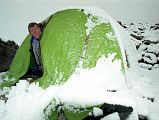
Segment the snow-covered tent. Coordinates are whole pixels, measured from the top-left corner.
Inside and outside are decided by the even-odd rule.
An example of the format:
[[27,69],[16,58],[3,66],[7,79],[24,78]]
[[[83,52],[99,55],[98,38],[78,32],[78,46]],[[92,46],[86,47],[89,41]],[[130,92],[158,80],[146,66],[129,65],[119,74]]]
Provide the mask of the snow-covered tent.
[[[52,95],[50,104],[47,105],[44,110],[47,115],[48,119],[52,120],[57,119],[57,106],[64,106],[63,110],[65,114],[69,120],[81,120],[87,116],[90,111],[92,111],[93,106],[99,106],[103,105],[106,101],[105,100],[109,101],[108,96],[103,97],[103,93],[107,90],[114,90],[116,86],[110,85],[109,82],[115,83],[116,82],[120,84],[122,78],[124,83],[124,72],[126,65],[125,51],[122,46],[121,37],[117,29],[114,29],[115,25],[117,25],[114,20],[102,11],[95,11],[88,9],[67,9],[58,12],[52,15],[49,19],[45,20],[46,24],[45,28],[44,28],[40,43],[41,47],[41,52],[44,71],[43,76],[39,79],[36,80],[42,88],[49,88],[45,91],[52,91],[49,96]],[[10,68],[8,72],[4,75],[2,80],[0,84],[0,87],[11,86],[17,82],[29,69],[31,56],[29,51],[30,47],[30,42],[31,36],[28,35],[22,44],[17,52]],[[83,105],[79,102],[80,106],[74,106],[72,99],[76,100],[78,101],[76,97],[78,92],[82,99],[86,99],[88,96],[81,96],[81,93],[78,91],[83,91],[87,92],[91,95],[87,102]],[[86,86],[83,88],[91,88],[92,85],[96,85],[94,87],[96,90],[97,94],[94,96],[92,92],[82,88],[81,90],[80,90],[80,86]],[[62,89],[57,90],[51,85],[61,85],[64,84]],[[92,104],[89,99],[94,99],[94,97],[98,99],[96,103],[92,102]],[[78,89],[77,91],[73,91],[70,88],[72,87]],[[73,81],[77,82],[75,86],[70,85],[75,82]],[[65,96],[70,96],[70,99],[65,99]],[[84,84],[79,82],[83,80]],[[104,86],[109,86],[108,88],[104,88]],[[76,80],[78,76],[80,80]],[[59,94],[55,94],[56,90]],[[69,89],[67,92],[65,88]],[[101,80],[98,84],[98,80]],[[97,72],[92,72],[95,70]],[[98,90],[98,88],[103,88]],[[101,82],[103,84],[99,84]],[[116,73],[114,72],[119,71]]]
[[[44,69],[44,73],[42,77],[36,81],[38,81],[42,87],[47,87],[54,84],[59,84],[63,83],[68,80],[68,79],[75,71],[77,67],[81,67],[84,69],[89,69],[95,67],[97,62],[99,58],[105,56],[106,58],[110,54],[115,53],[114,59],[120,59],[122,68],[120,69],[124,69],[124,64],[125,56],[122,49],[120,40],[116,37],[114,29],[109,21],[109,17],[103,18],[97,15],[94,15],[83,9],[68,9],[56,13],[49,17],[49,20],[46,20],[47,25],[45,27],[40,41],[41,47],[42,60]],[[20,77],[21,77],[28,71],[30,63],[30,52],[29,54],[31,36],[28,35],[20,47],[15,57],[9,70],[5,76],[4,81],[0,83],[0,87],[6,86],[10,86],[18,82]]]

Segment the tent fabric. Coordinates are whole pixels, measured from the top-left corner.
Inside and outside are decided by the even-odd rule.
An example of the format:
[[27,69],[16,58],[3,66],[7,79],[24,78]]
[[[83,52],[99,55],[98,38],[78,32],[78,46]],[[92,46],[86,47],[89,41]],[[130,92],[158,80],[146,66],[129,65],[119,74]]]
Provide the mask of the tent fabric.
[[88,116],[88,114],[93,110],[91,109],[87,109],[76,112],[70,111],[66,109],[65,108],[64,112],[68,120],[81,120]]
[[43,34],[41,40],[41,48],[42,60],[44,68],[44,73],[43,77],[39,80],[40,85],[44,87],[47,87],[53,84],[59,84],[65,82],[72,74],[77,66],[81,56],[86,35],[85,34],[86,27],[85,26],[87,20],[87,16],[82,11],[78,10],[64,10],[64,11],[56,13],[49,22],[43,32]]
[[[52,85],[61,84],[68,80],[78,66],[82,59],[82,65],[83,69],[89,69],[96,66],[98,59],[104,55],[104,56],[108,57],[108,53],[116,53],[115,59],[120,59],[122,62],[122,69],[124,69],[123,61],[120,47],[118,41],[116,37],[110,37],[109,34],[113,35],[115,34],[112,27],[110,23],[101,23],[95,26],[91,31],[89,35],[86,35],[86,31],[87,27],[86,26],[87,20],[90,15],[85,14],[83,10],[77,9],[67,9],[69,10],[64,10],[56,13],[52,15],[52,16],[45,27],[42,34],[40,42],[41,48],[41,54],[44,72],[42,77],[36,81],[41,87],[46,88]],[[0,83],[0,87],[11,86],[16,83],[19,79],[21,77],[26,73],[29,68],[30,64],[30,59],[31,59],[29,51],[30,47],[30,42],[31,36],[28,35],[20,47],[16,54],[9,71],[5,74],[4,79],[8,78],[9,80],[4,81]],[[64,112],[69,120],[81,120],[87,116],[92,109],[75,113],[66,109]],[[57,111],[52,111],[52,113],[48,119],[53,120],[57,119]],[[93,23],[97,23],[97,16],[91,18]],[[15,79],[10,80],[14,77]]]
[[9,70],[3,77],[2,75],[2,79],[4,79],[4,81],[0,83],[0,88],[2,87],[6,87],[14,85],[15,83],[19,81],[19,78],[23,76],[27,71],[29,67],[30,61],[30,51],[29,53],[30,45],[30,41],[31,37],[29,34],[25,39],[20,47],[17,52],[13,60]]
[[98,59],[104,55],[104,56],[108,57],[109,54],[116,53],[115,58],[113,59],[118,59],[122,60],[122,67],[124,67],[120,47],[118,43],[117,38],[109,37],[106,35],[111,33],[112,37],[115,34],[112,27],[111,27],[110,23],[102,23],[99,25],[95,26],[90,34],[88,39],[88,43],[83,63],[83,67],[86,68],[90,68],[95,67],[98,60]]
[[[81,110],[82,111],[79,110],[78,112],[74,112],[66,109],[64,111],[65,117],[69,120],[82,120],[88,116],[89,112],[93,111],[91,110],[93,109],[89,109]],[[51,111],[51,114],[48,116],[47,117],[48,120],[58,120],[58,112],[56,111]]]

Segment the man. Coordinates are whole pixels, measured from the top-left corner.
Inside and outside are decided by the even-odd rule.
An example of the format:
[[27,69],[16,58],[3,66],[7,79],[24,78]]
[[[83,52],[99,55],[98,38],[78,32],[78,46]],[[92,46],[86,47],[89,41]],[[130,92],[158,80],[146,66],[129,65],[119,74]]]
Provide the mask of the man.
[[41,75],[42,73],[42,63],[41,59],[40,44],[40,39],[42,32],[41,24],[38,24],[34,22],[30,23],[29,22],[28,28],[29,34],[32,36],[31,41],[31,50],[30,50],[33,55],[34,59],[34,70],[37,75]]

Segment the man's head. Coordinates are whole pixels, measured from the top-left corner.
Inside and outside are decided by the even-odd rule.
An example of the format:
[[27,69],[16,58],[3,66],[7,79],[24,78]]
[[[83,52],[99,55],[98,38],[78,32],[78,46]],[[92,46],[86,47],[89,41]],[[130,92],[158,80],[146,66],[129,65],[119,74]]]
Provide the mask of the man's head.
[[30,34],[36,38],[39,38],[41,34],[41,28],[38,26],[40,25],[34,22],[31,23],[29,23],[28,28],[29,34]]

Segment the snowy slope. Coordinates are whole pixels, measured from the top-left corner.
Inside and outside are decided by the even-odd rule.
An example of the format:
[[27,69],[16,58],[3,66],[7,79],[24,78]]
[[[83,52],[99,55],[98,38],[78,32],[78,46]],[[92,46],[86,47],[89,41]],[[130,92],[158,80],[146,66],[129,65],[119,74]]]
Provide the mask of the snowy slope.
[[[138,64],[139,62],[140,67],[150,69],[148,70],[155,69],[159,69],[159,24],[152,25],[147,23],[145,24],[141,23],[135,24],[131,23],[128,25],[122,25],[125,29],[130,35],[134,45],[135,45],[136,49],[138,53],[137,58]],[[120,24],[122,24],[121,22]]]
[[132,45],[134,48],[136,55],[132,57],[136,58],[136,63],[132,68],[128,69],[131,71],[127,73],[132,75],[133,72],[133,78],[130,77],[129,79],[134,79],[132,80],[133,84],[132,89],[134,90],[136,103],[137,104],[138,114],[145,116],[150,120],[157,120],[159,117],[159,94],[158,90],[159,86],[159,58],[158,60],[159,54],[159,25],[157,24],[153,25],[146,23],[147,24],[139,23],[138,24],[130,23],[129,25],[123,24],[119,22],[130,36],[133,44]]

